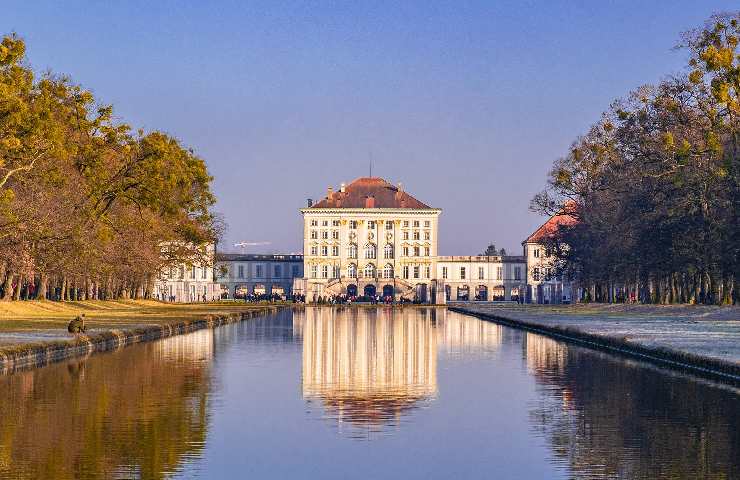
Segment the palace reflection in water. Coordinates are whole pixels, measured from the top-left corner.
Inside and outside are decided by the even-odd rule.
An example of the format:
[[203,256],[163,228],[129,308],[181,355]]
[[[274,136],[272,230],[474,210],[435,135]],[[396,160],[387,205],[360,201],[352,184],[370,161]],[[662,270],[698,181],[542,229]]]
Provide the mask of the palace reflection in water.
[[[304,397],[309,401],[318,400],[323,403],[327,416],[340,422],[375,430],[400,423],[402,415],[433,400],[437,392],[437,352],[440,347],[448,351],[465,351],[494,348],[500,344],[500,326],[468,317],[448,314],[446,309],[340,308],[309,308],[294,315],[295,334],[302,337],[302,389]],[[363,436],[361,431],[351,431],[350,436]]]
[[357,478],[359,472],[371,472],[373,477],[440,478],[710,479],[740,478],[740,395],[736,389],[438,309],[414,308],[306,308],[127,348],[115,352],[0,376],[0,478],[290,478],[303,471],[320,478]]

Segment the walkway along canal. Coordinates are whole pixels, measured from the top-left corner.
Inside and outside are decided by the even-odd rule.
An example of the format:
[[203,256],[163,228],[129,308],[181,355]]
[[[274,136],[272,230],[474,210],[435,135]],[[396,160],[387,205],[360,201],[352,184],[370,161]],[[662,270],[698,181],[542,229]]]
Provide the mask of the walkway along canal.
[[441,308],[326,308],[288,309],[253,319],[0,376],[0,478],[412,478],[685,479],[706,478],[740,478],[740,389],[457,313]]

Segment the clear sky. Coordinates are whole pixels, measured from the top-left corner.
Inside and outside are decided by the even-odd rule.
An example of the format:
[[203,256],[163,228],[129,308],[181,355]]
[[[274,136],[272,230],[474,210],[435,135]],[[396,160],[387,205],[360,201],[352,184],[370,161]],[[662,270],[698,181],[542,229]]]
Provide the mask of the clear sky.
[[738,8],[737,1],[558,1],[278,2],[223,1],[95,2],[5,0],[0,19],[0,33],[16,32],[26,39],[31,66],[67,74],[92,91],[102,102],[113,104],[118,116],[132,126],[167,131],[205,158],[213,175],[219,210],[229,225],[225,246],[240,240],[272,242],[251,252],[296,252],[302,248],[300,209],[308,198],[320,199],[328,188],[367,174],[371,159],[374,173],[396,183],[427,204],[443,209],[440,226],[440,254],[478,254],[489,242],[519,252],[519,243],[544,220],[527,210],[531,197],[544,187],[549,166],[593,123],[612,100],[645,83],[652,83],[683,68],[686,52],[672,50],[682,31],[700,26],[711,13]]

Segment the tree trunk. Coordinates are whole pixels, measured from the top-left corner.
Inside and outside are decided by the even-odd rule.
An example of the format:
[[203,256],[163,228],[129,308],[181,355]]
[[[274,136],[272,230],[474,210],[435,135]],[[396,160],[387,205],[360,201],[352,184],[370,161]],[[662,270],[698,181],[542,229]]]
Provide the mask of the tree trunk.
[[36,295],[37,300],[41,300],[42,301],[46,300],[46,296],[48,291],[48,276],[41,272],[39,280],[39,287],[37,291],[37,297]]
[[17,301],[21,299],[21,294],[24,277],[21,273],[18,277],[17,283],[13,293],[13,300]]
[[3,286],[3,295],[2,300],[7,301],[12,300],[13,294],[13,282],[14,274],[11,272],[7,272]]

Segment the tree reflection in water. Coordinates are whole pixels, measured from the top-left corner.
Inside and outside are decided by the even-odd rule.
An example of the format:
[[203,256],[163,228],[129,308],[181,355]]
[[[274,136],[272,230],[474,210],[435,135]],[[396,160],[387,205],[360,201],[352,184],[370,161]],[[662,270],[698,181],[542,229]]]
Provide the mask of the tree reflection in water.
[[537,403],[532,406],[530,419],[534,427],[548,442],[557,461],[570,471],[574,478],[726,479],[740,477],[740,431],[736,428],[740,421],[740,404],[737,390],[669,372],[606,354],[562,343],[539,335],[527,333],[524,344],[527,366],[537,382],[540,392]]
[[113,354],[101,354],[90,360],[77,360],[0,377],[0,477],[62,479],[93,478],[164,478],[177,469],[185,459],[199,455],[205,444],[208,421],[208,404],[210,384],[209,364],[213,351],[213,331],[206,329],[186,335],[123,349]]

